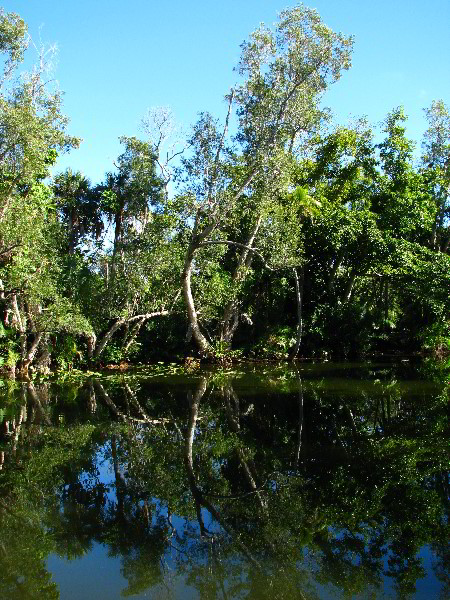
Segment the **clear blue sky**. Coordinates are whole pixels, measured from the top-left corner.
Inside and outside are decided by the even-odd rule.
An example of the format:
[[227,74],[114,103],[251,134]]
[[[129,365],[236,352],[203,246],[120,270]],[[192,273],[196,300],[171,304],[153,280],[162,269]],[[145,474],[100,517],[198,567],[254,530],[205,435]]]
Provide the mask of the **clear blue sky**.
[[[279,11],[297,3],[284,0],[229,0],[225,2],[128,0],[5,0],[0,4],[8,12],[15,11],[24,18],[34,39],[59,45],[57,76],[61,89],[65,91],[64,112],[71,118],[70,133],[84,139],[82,147],[59,160],[58,171],[70,166],[75,170],[81,170],[95,183],[100,182],[120,152],[119,135],[139,135],[139,123],[150,106],[170,106],[178,122],[186,128],[195,121],[198,111],[207,110],[221,118],[224,112],[223,96],[234,82],[233,68],[239,56],[239,45],[260,23],[273,24]],[[377,125],[392,108],[402,104],[410,118],[408,124],[408,135],[419,142],[426,126],[422,109],[430,105],[433,99],[441,99],[450,106],[450,0],[312,0],[305,5],[317,9],[324,22],[334,30],[356,36],[353,66],[327,93],[325,103],[336,114],[336,122],[346,123],[350,117],[367,116],[372,124]]]

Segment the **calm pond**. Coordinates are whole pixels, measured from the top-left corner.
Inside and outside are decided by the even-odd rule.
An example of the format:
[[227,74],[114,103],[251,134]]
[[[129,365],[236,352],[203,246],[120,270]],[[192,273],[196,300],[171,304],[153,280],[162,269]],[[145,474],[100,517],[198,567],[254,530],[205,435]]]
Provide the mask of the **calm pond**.
[[401,361],[390,364],[300,364],[296,366],[245,366],[226,371],[196,370],[186,375],[176,366],[157,365],[154,369],[21,383],[0,379],[0,598],[52,600],[179,599],[391,599],[445,599],[450,597],[449,554],[448,366],[429,361],[416,365]]

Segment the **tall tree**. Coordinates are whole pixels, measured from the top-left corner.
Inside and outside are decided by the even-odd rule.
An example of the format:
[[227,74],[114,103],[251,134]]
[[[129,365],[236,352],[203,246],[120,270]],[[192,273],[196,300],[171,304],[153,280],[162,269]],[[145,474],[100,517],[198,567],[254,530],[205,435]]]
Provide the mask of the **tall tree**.
[[50,89],[45,79],[45,73],[48,66],[48,57],[43,51],[38,63],[30,73],[23,75],[17,84],[8,86],[7,82],[17,71],[29,43],[26,25],[20,17],[13,13],[6,13],[2,10],[0,14],[0,49],[6,56],[0,98],[1,129],[2,133],[0,141],[0,224],[13,209],[12,205],[17,195],[23,192],[37,180],[41,180],[49,175],[49,169],[56,159],[57,153],[78,145],[78,140],[67,135],[65,131],[68,120],[61,112],[61,95],[59,91]]
[[[119,139],[126,147],[116,162],[117,172],[107,174],[105,182],[94,190],[104,219],[114,227],[111,241],[106,236],[104,245],[95,260],[86,307],[98,339],[94,336],[91,341],[90,352],[93,359],[98,359],[118,331],[122,328],[122,352],[127,351],[145,322],[153,317],[169,315],[180,297],[180,289],[181,254],[176,215],[168,207],[162,179],[155,174],[156,157],[151,143],[125,136]],[[92,296],[97,299],[92,305]],[[100,273],[104,277],[99,281]]]
[[449,110],[442,100],[437,100],[432,103],[431,107],[425,110],[426,115],[429,126],[424,136],[423,147],[424,152],[422,158],[423,168],[434,198],[435,206],[435,215],[430,243],[433,249],[448,253],[450,246],[450,229],[449,225],[450,215],[450,115]]
[[156,176],[155,167],[155,157],[151,145],[136,138],[122,136],[119,141],[125,146],[125,150],[119,157],[116,166],[117,172],[107,174],[102,194],[103,198],[102,207],[107,218],[113,223],[114,233],[111,267],[111,278],[114,279],[117,268],[118,255],[122,256],[128,232],[137,228],[142,230],[148,221],[150,208],[159,206],[161,199],[161,180]]
[[30,41],[25,23],[18,15],[0,10],[0,50],[5,58],[0,90],[0,258],[1,294],[5,312],[5,324],[18,338],[18,352],[9,355],[10,366],[14,368],[16,359],[25,371],[37,355],[38,348],[45,346],[49,331],[70,328],[79,330],[86,328],[86,322],[77,316],[77,311],[58,289],[59,268],[56,250],[59,237],[51,191],[42,182],[46,178],[59,153],[78,145],[78,140],[66,134],[67,118],[61,113],[61,93],[46,81],[46,73],[51,56],[43,49],[38,62],[31,72],[19,74],[18,70]]
[[[237,70],[245,80],[227,95],[228,111],[222,131],[210,115],[204,113],[194,128],[191,140],[192,158],[184,161],[185,193],[193,199],[194,207],[192,234],[186,255],[183,273],[183,287],[190,326],[195,340],[201,352],[208,355],[214,354],[211,345],[201,330],[193,295],[191,282],[196,254],[200,248],[213,243],[229,244],[230,240],[221,240],[220,233],[229,218],[237,208],[243,194],[251,196],[254,201],[255,220],[243,249],[251,248],[253,237],[259,226],[261,203],[283,180],[281,169],[284,162],[283,155],[293,149],[299,137],[312,129],[319,119],[318,100],[329,84],[339,79],[342,69],[349,69],[352,38],[334,33],[322,23],[316,11],[300,6],[283,12],[275,31],[262,26],[252,34],[250,41],[242,44],[242,51]],[[238,130],[235,140],[241,150],[233,153],[227,144],[228,124],[233,105],[237,108]],[[262,194],[257,193],[260,186],[266,191]],[[235,166],[234,172],[229,168]]]
[[67,247],[69,254],[73,255],[79,243],[90,235],[95,239],[99,237],[104,227],[98,199],[99,195],[93,192],[90,181],[81,173],[68,169],[63,173],[58,174],[53,181],[53,190],[60,217],[67,231]]

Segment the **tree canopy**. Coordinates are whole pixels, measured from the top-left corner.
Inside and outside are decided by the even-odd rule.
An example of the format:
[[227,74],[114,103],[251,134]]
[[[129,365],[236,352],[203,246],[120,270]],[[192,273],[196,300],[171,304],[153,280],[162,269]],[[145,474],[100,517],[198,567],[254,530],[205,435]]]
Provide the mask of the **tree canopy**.
[[0,51],[3,57],[0,90],[0,298],[3,317],[0,333],[0,361],[8,372],[111,362],[182,358],[194,354],[213,360],[230,360],[237,355],[275,357],[358,355],[370,352],[449,352],[449,230],[450,125],[448,107],[439,99],[424,111],[429,125],[424,135],[420,162],[416,161],[414,143],[407,138],[404,108],[396,106],[384,121],[380,137],[367,121],[361,120],[352,125],[329,127],[329,111],[322,108],[323,95],[351,65],[353,38],[330,30],[316,12],[301,5],[281,12],[275,28],[260,25],[241,46],[236,85],[226,93],[227,110],[222,119],[203,111],[184,141],[167,153],[165,145],[172,126],[168,110],[154,111],[145,124],[146,139],[123,135],[120,139],[123,150],[100,183],[71,170],[50,177],[59,154],[76,147],[80,141],[67,133],[68,118],[62,112],[61,92],[45,76],[51,55],[44,50],[30,73],[20,71],[30,40],[24,21],[15,13],[0,12]]

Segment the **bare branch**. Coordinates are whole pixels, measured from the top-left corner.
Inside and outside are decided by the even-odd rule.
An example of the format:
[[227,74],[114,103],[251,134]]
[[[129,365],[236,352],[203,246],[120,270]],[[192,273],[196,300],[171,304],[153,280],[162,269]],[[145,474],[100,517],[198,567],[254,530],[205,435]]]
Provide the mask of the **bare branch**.
[[137,321],[142,320],[143,322],[149,319],[153,318],[157,316],[165,316],[171,314],[166,310],[163,310],[150,313],[139,314],[132,317],[126,318],[119,318],[114,322],[103,336],[93,352],[93,358],[98,358],[116,331],[126,323],[131,323]]
[[229,121],[234,95],[234,89],[232,89],[228,97],[228,109],[224,127],[220,141],[213,164],[213,171],[211,177],[207,196],[209,202],[211,200],[212,190],[217,177],[217,172],[220,159],[220,153],[222,152],[229,125]]
[[20,247],[24,244],[20,243],[16,243],[2,250],[0,250],[0,256],[1,256],[8,253],[15,248]]
[[168,310],[160,310],[162,311],[158,311],[150,313],[146,313],[134,316],[125,320],[124,322],[130,323],[134,321],[142,319],[147,320],[153,318],[157,316],[166,316],[170,314]]

